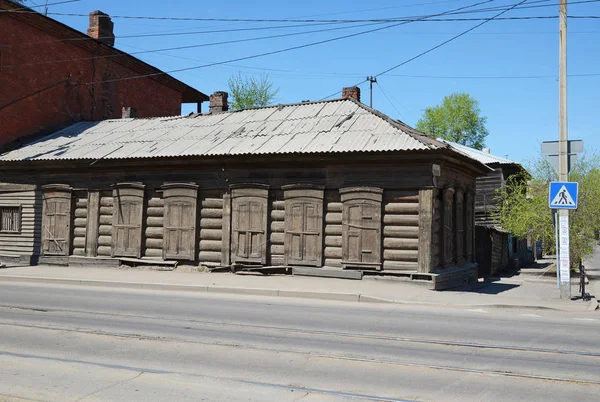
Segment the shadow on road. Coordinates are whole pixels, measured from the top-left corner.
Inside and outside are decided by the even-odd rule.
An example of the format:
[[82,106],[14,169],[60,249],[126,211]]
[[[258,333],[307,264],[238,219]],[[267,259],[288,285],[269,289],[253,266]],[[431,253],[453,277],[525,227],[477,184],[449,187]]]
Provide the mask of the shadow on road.
[[493,282],[483,282],[473,285],[464,286],[452,289],[446,291],[450,292],[454,291],[475,293],[482,294],[488,294],[493,295],[498,294],[521,286],[517,284],[512,284]]

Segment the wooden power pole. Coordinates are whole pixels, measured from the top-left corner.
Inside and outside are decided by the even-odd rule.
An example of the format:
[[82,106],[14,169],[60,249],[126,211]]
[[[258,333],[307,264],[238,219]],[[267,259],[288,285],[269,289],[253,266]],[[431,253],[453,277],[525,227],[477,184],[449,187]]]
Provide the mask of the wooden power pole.
[[[567,0],[559,0],[559,110],[559,181],[564,182],[568,182],[568,137],[567,114]],[[561,299],[571,299],[570,267],[568,242],[569,232],[569,211],[565,209],[558,210],[559,218],[559,236],[562,237],[559,258],[559,267],[556,268],[560,273],[560,295]],[[566,250],[562,245],[566,243]]]

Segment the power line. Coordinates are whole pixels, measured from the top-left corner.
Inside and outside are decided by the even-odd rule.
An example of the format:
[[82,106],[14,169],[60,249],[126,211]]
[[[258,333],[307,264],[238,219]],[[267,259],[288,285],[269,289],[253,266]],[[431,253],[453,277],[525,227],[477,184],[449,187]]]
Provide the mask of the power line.
[[[273,23],[287,22],[296,23],[353,23],[376,22],[397,22],[420,17],[421,16],[400,17],[381,19],[255,19],[233,18],[211,18],[189,17],[167,17],[145,16],[121,15],[112,15],[111,19],[134,19],[157,20],[184,21],[224,22],[250,22]],[[471,10],[463,12],[458,11],[449,13],[445,13],[450,15],[457,14],[466,14],[488,12],[501,10],[504,6],[495,6],[486,8]],[[554,4],[540,4],[536,5],[530,5],[514,8],[517,9],[527,9],[547,7],[554,7]],[[52,15],[88,17],[88,14],[76,13],[48,13]],[[571,2],[568,4],[570,5],[596,3],[600,0],[580,0]],[[549,2],[551,0],[538,0],[531,3]],[[540,18],[533,15],[531,18]],[[70,0],[74,2],[80,0]]]
[[9,68],[33,65],[53,64],[56,63],[97,59],[120,57],[132,55],[152,53],[195,48],[238,43],[255,41],[287,37],[316,33],[326,32],[360,27],[378,25],[383,23],[371,23],[348,27],[340,27],[323,29],[266,36],[261,37],[247,38],[224,41],[189,45],[157,49],[145,50],[136,52],[113,54],[76,58],[72,58],[56,60],[47,60],[38,62],[15,64],[9,64],[2,66],[5,68]]
[[517,4],[512,6],[509,8],[470,28],[435,46],[413,57],[406,60],[405,61],[385,70],[375,76],[378,77],[398,68],[435,50],[459,38],[476,29],[502,15],[512,10],[518,6],[526,2],[528,0],[523,0]]
[[14,9],[8,10],[0,10],[0,13],[6,13],[10,12],[17,13],[21,13],[21,10],[23,10],[23,13],[33,13],[40,14],[39,12],[35,11],[29,11],[30,9],[35,8],[47,7],[53,5],[57,5],[69,3],[78,2],[82,0],[64,0],[66,1],[62,1],[51,3],[46,3],[43,5],[34,5],[27,7],[22,7]]
[[[165,72],[161,72],[134,76],[115,79],[91,82],[86,84],[93,84],[105,82],[116,82],[140,78],[169,74],[179,72],[192,70],[230,63],[239,61],[252,59],[286,52],[340,40],[386,29],[401,25],[407,24],[408,22],[399,23],[351,34],[310,43],[286,48],[248,56],[241,57],[223,61],[172,70]],[[465,6],[457,9],[458,10],[476,6],[490,2],[495,0],[487,0],[469,6]],[[443,15],[448,12],[443,12],[444,13],[434,14],[423,18],[431,17],[439,15]],[[456,10],[450,10],[450,12]]]
[[390,104],[396,111],[401,118],[403,118],[402,114],[396,106],[391,100],[386,93],[382,87],[379,83],[380,82],[375,81],[377,85],[380,89],[383,94]]
[[[522,0],[522,1],[513,5],[509,8],[499,13],[483,22],[478,24],[471,28],[458,34],[447,40],[437,45],[422,52],[417,55],[378,74],[374,77],[378,77],[387,73],[429,53],[457,39],[471,31],[500,16],[505,13],[528,1],[526,0]],[[335,93],[324,98],[321,100],[327,99],[335,95],[340,91],[336,91]]]

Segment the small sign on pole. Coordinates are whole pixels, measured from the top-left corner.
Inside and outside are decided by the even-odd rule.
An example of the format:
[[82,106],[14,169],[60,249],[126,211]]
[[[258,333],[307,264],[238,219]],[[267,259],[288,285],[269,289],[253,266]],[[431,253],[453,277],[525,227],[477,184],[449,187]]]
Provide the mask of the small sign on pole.
[[578,182],[551,182],[549,189],[549,207],[552,209],[577,209],[578,193]]
[[[558,216],[558,222],[556,222],[557,228],[557,278],[559,283],[570,283],[570,264],[569,215]],[[551,182],[549,188],[549,207],[556,210],[561,209],[576,209],[578,201],[578,182]]]

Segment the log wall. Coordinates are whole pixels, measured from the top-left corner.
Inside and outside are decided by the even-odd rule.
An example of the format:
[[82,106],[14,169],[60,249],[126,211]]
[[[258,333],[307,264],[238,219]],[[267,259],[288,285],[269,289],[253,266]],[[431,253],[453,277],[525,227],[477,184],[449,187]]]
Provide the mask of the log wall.
[[270,251],[270,257],[271,265],[282,265],[285,263],[284,258],[284,248],[285,230],[284,226],[285,216],[285,204],[283,191],[279,190],[271,190],[269,200],[271,209],[270,214],[270,226],[269,247],[266,248]]
[[441,257],[442,231],[442,204],[441,191],[438,189],[433,189],[433,210],[432,217],[431,262],[431,267],[434,268],[440,267],[442,262]]
[[148,190],[145,195],[147,200],[146,205],[145,223],[142,228],[143,232],[142,243],[144,247],[142,255],[149,258],[163,258],[163,240],[164,208],[164,203],[161,193],[155,190]]
[[71,246],[71,254],[77,256],[85,256],[87,218],[88,212],[87,208],[88,206],[88,198],[87,191],[79,191],[73,191],[72,210],[72,214],[73,218],[71,228],[71,237],[72,241]]
[[342,214],[343,208],[338,190],[329,190],[325,192],[325,204],[324,213],[325,217],[324,250],[324,265],[332,267],[342,267]]
[[97,256],[110,257],[112,253],[112,233],[113,211],[113,197],[111,189],[100,192],[99,230]]
[[197,230],[199,230],[198,257],[201,264],[206,263],[210,265],[216,265],[221,264],[223,243],[223,212],[224,204],[222,191],[202,191],[201,188],[199,198],[200,209],[199,214],[199,219],[197,222]]
[[383,266],[384,270],[405,270],[416,271],[418,267],[419,233],[419,195],[417,190],[412,191],[384,191],[383,206]]

